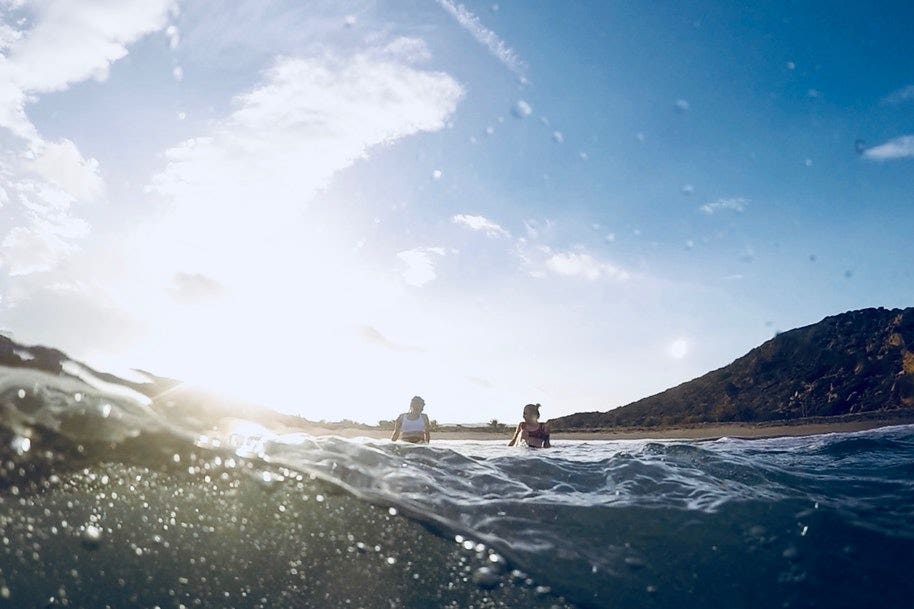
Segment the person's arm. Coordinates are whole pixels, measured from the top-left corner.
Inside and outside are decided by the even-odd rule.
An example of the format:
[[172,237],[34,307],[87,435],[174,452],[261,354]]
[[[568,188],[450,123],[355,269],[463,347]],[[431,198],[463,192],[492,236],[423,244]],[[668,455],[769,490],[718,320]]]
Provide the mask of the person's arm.
[[515,445],[522,431],[523,425],[521,422],[517,427],[513,437],[511,441],[509,442],[508,447],[515,446]]
[[430,443],[430,423],[427,414],[422,414],[424,421],[424,443]]
[[545,432],[545,436],[543,444],[544,449],[545,448],[549,448],[551,447],[550,438],[550,431],[548,425],[544,424],[543,428]]
[[395,428],[391,437],[391,441],[397,441],[399,437],[401,430],[401,425],[402,415],[397,417],[395,424]]

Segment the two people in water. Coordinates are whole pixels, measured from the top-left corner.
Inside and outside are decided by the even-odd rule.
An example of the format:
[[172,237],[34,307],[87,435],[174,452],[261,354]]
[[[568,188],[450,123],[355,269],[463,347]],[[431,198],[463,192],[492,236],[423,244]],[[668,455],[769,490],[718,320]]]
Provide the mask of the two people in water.
[[[430,443],[430,423],[427,415],[423,413],[425,402],[420,396],[415,396],[411,399],[409,412],[400,414],[396,420],[391,440],[395,441],[400,440],[415,443]],[[515,446],[519,441],[532,448],[546,448],[551,447],[550,438],[550,431],[548,425],[539,421],[540,413],[540,404],[526,404],[523,410],[523,421],[519,423],[508,446]]]

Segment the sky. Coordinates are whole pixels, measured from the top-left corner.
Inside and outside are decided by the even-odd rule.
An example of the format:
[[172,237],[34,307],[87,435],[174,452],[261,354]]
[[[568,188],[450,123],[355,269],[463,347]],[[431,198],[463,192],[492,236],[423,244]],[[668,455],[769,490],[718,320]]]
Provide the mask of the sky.
[[429,416],[441,422],[519,421],[524,403],[541,402],[543,417],[614,408],[717,369],[780,332],[855,308],[913,306],[914,210],[914,11],[909,3],[770,2],[756,8],[719,3],[356,1],[0,0],[0,331],[25,344],[48,344],[104,370],[127,375],[136,367],[315,420],[379,421],[405,411],[413,394],[425,397]]

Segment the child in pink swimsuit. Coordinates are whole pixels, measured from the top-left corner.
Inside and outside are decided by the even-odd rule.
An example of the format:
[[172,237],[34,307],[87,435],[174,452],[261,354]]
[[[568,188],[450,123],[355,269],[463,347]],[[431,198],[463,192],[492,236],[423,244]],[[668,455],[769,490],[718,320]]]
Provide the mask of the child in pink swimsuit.
[[514,436],[508,446],[515,446],[519,438],[525,442],[528,447],[537,448],[546,448],[551,447],[550,440],[550,432],[547,424],[539,422],[539,404],[527,404],[524,408],[523,413],[524,421],[518,424]]

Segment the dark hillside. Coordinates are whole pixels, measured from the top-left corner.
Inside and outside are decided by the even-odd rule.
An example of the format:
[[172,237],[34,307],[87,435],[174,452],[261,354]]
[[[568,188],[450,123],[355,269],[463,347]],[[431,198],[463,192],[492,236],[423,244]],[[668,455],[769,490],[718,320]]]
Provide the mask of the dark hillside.
[[819,323],[782,333],[727,366],[655,395],[607,412],[580,413],[554,419],[550,423],[554,430],[571,429],[695,424],[713,422],[754,422],[914,408],[914,308],[888,310],[880,308],[854,311],[826,318]]

